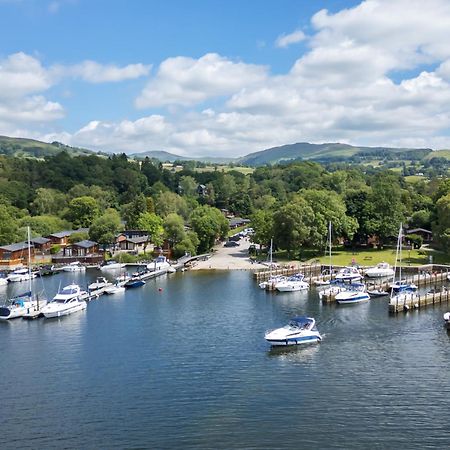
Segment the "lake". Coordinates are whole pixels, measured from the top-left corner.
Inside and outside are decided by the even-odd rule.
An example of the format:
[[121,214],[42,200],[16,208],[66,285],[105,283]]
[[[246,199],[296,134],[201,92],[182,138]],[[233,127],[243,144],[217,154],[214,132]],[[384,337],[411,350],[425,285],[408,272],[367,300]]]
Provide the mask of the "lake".
[[[450,306],[442,305],[395,316],[388,314],[387,299],[376,299],[364,304],[342,306],[319,303],[316,291],[277,294],[261,291],[248,271],[230,272],[185,272],[146,282],[146,286],[114,296],[104,296],[90,303],[87,310],[59,319],[41,319],[30,322],[20,319],[0,324],[0,372],[2,383],[0,409],[0,449],[14,449],[85,449],[189,448],[194,449],[276,449],[447,448],[450,417],[450,336],[443,326],[443,314]],[[283,325],[293,316],[303,314],[314,316],[323,338],[322,343],[308,347],[288,349],[271,349],[264,339],[265,330]],[[61,285],[74,281],[85,286],[99,275],[99,271],[89,270],[84,274],[61,274],[33,281],[34,286],[52,297]],[[0,297],[28,287],[26,282],[13,284],[0,290]]]

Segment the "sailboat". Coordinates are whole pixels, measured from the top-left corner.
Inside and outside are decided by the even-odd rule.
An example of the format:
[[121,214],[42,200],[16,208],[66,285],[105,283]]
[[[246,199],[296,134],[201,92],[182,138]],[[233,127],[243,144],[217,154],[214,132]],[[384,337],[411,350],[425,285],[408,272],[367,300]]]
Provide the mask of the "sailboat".
[[[325,280],[321,278],[315,281],[315,285],[318,286],[326,286],[330,285],[332,270],[332,225],[330,220],[328,227],[328,239],[329,261],[329,267],[328,271],[329,271],[330,278],[329,280]],[[324,271],[322,275],[326,273],[326,271]]]
[[273,262],[273,240],[272,238],[270,242],[269,257],[269,278],[263,282],[259,283],[259,287],[262,289],[266,289],[273,285],[273,286],[277,283],[286,279],[286,277],[284,276],[276,275],[272,275],[272,270],[274,265]]
[[[419,296],[414,292],[418,287],[412,283],[408,283],[404,280],[401,279],[401,272],[402,250],[402,239],[403,233],[402,222],[400,225],[397,244],[396,253],[396,257],[394,269],[394,279],[391,285],[390,305],[398,306],[398,304],[402,304],[406,305],[406,300],[413,300]],[[398,262],[399,276],[397,282],[395,279],[395,275],[397,267]]]
[[31,246],[30,227],[27,227],[28,243],[28,271],[29,291],[19,295],[10,298],[6,304],[0,307],[0,320],[7,320],[20,317],[29,318],[34,318],[40,315],[40,308],[47,304],[47,301],[43,299],[39,299],[37,295],[35,299],[33,299],[32,287],[31,264]]

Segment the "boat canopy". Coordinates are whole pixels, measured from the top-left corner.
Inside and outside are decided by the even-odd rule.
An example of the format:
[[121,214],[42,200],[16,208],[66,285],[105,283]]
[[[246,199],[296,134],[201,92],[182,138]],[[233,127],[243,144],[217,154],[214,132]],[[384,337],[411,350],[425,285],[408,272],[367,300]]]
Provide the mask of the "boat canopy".
[[19,299],[25,297],[31,297],[32,295],[31,291],[29,291],[24,293],[23,293],[19,295],[17,295],[13,297],[11,297],[11,300],[15,299]]
[[313,322],[314,320],[314,319],[304,316],[299,316],[291,319],[290,322],[297,325],[301,327],[305,325],[307,325]]

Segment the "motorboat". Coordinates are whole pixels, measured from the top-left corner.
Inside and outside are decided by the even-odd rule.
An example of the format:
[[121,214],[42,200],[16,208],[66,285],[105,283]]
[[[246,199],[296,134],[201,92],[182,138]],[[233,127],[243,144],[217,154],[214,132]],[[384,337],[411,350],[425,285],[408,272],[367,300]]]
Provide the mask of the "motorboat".
[[104,264],[99,267],[101,271],[116,270],[120,269],[126,266],[125,265],[125,264],[118,262],[117,262],[114,260],[109,260]]
[[270,343],[273,346],[285,346],[315,343],[321,342],[322,338],[316,327],[316,323],[314,318],[303,316],[299,316],[290,320],[288,324],[281,328],[280,328],[266,332],[265,337],[266,341]]
[[67,315],[86,309],[87,305],[86,301],[82,300],[78,297],[73,297],[73,298],[54,300],[46,305],[42,310],[42,312],[45,318],[52,318],[61,317]]
[[269,277],[269,279],[258,284],[261,289],[266,289],[271,287],[275,288],[275,285],[280,282],[286,280],[286,278],[285,276],[278,275],[274,276]]
[[10,273],[7,278],[9,282],[17,282],[28,281],[28,280],[36,278],[36,274],[32,272],[27,268],[19,268]]
[[47,300],[43,299],[33,299],[31,291],[26,293],[25,293],[9,299],[9,301],[4,305],[0,307],[0,320],[7,320],[16,318],[23,317],[31,311],[39,310],[39,309],[47,304]]
[[100,290],[111,284],[108,281],[105,277],[98,277],[95,282],[92,283],[88,285],[88,290],[89,292],[96,291]]
[[62,267],[62,270],[68,272],[78,272],[85,271],[86,269],[86,267],[82,265],[78,260],[67,265]]
[[82,290],[79,285],[75,284],[66,286],[54,296],[53,300],[46,305],[42,310],[43,315],[47,318],[62,317],[60,316],[68,315],[74,312],[80,311],[86,308],[86,301],[82,300],[82,297],[87,297],[87,292]]
[[450,312],[446,312],[443,317],[444,319],[444,324],[447,329],[450,329]]
[[389,294],[390,293],[381,289],[371,288],[372,289],[367,289],[367,293],[371,296],[369,297],[379,297],[388,296]]
[[111,286],[109,286],[104,289],[105,294],[111,295],[114,294],[121,293],[125,291],[125,287],[117,284]]
[[332,297],[334,298],[336,295],[346,289],[346,285],[342,282],[337,282],[336,280],[332,280],[328,288],[321,290],[318,293],[319,299],[322,300]]
[[363,278],[361,274],[357,268],[352,266],[348,266],[343,268],[336,274],[335,280],[339,282],[352,282],[361,280]]
[[335,296],[335,299],[338,304],[348,304],[361,303],[370,300],[370,295],[366,292],[364,284],[360,283],[349,284],[346,289],[342,291]]
[[127,281],[125,282],[124,287],[127,288],[135,288],[140,287],[146,284],[145,280],[140,279],[142,278],[136,277],[132,277]]
[[396,291],[392,290],[389,305],[397,307],[403,305],[406,310],[409,305],[417,305],[420,298],[417,293],[413,290],[407,286],[405,287],[401,287]]
[[389,285],[389,287],[393,292],[406,291],[413,291],[417,290],[417,286],[413,283],[409,283],[405,280],[400,280],[394,282]]
[[152,271],[162,270],[166,270],[168,272],[173,272],[177,271],[173,268],[164,255],[160,255],[147,265],[147,270]]
[[305,282],[303,274],[296,274],[296,275],[288,277],[286,279],[279,282],[275,284],[275,289],[281,292],[291,292],[309,289],[309,283]]
[[394,271],[393,269],[388,263],[384,262],[380,262],[374,267],[370,268],[365,271],[365,275],[370,278],[392,277],[394,276]]

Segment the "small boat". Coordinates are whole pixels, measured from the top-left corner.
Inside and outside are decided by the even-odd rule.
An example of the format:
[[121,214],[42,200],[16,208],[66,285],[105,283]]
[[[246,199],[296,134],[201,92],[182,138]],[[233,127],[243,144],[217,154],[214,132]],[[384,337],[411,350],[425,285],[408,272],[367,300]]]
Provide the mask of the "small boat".
[[86,267],[82,265],[81,264],[78,260],[67,265],[62,267],[62,270],[68,272],[78,272],[85,271],[86,269]]
[[403,281],[396,281],[390,284],[389,287],[393,292],[408,291],[413,291],[417,290],[417,286],[413,283],[409,283],[405,280],[401,280]]
[[166,270],[168,272],[174,272],[176,271],[168,261],[166,257],[162,255],[160,255],[147,265],[147,270],[152,271],[162,270]]
[[390,293],[381,289],[377,289],[373,288],[374,289],[368,289],[367,292],[370,296],[371,297],[377,297],[388,296],[389,294]]
[[87,306],[86,302],[80,298],[88,296],[86,291],[81,290],[80,286],[75,284],[66,286],[54,296],[53,300],[41,309],[44,317],[51,318],[64,316],[79,311],[84,310]]
[[389,264],[385,262],[380,262],[382,263],[378,263],[375,267],[370,268],[365,271],[365,275],[370,278],[392,277],[394,276],[394,271]]
[[23,317],[31,311],[41,308],[47,304],[47,300],[41,299],[43,300],[33,299],[31,292],[32,291],[25,293],[9,299],[8,303],[0,307],[0,320],[8,320],[16,318]]
[[336,295],[335,299],[338,304],[352,304],[365,302],[370,300],[370,296],[365,290],[364,284],[360,283],[354,283],[356,284],[351,284],[344,290]]
[[319,291],[318,293],[319,299],[324,300],[322,299],[326,299],[329,297],[333,297],[339,293],[346,289],[346,285],[342,282],[337,282],[336,280],[332,280],[330,283],[328,288]]
[[95,282],[88,285],[88,288],[89,292],[96,291],[102,289],[111,284],[111,283],[108,282],[106,278],[102,277],[98,277]]
[[30,272],[28,268],[21,268],[15,270],[9,274],[7,278],[9,282],[20,282],[25,281],[36,278],[36,274],[32,272]]
[[39,277],[41,277],[53,275],[57,273],[57,272],[55,269],[54,265],[46,265],[41,267],[40,267],[38,272],[35,274]]
[[445,313],[443,317],[444,319],[444,326],[448,329],[450,329],[450,312],[446,312],[448,313]]
[[280,328],[266,332],[265,337],[266,341],[270,343],[273,346],[284,346],[305,344],[321,342],[322,338],[316,327],[315,319],[310,317],[300,316],[301,317],[296,317],[290,320],[288,324],[281,328]]
[[116,270],[120,269],[126,266],[125,265],[125,264],[118,262],[117,262],[114,260],[109,260],[104,264],[99,267],[99,268],[101,271]]
[[113,286],[106,287],[104,291],[106,295],[107,294],[110,295],[124,292],[125,291],[125,287],[124,286],[116,285],[111,285]]
[[270,287],[276,288],[275,287],[275,285],[280,282],[286,280],[286,278],[285,276],[278,275],[274,276],[269,277],[269,279],[258,284],[261,289],[266,289]]
[[335,278],[336,281],[341,282],[352,282],[361,280],[363,278],[361,274],[357,268],[352,266],[349,266],[342,268],[337,274]]
[[275,289],[281,292],[291,292],[309,289],[309,284],[304,281],[304,274],[297,274],[287,278],[275,284]]
[[136,288],[145,285],[146,283],[145,281],[139,278],[131,278],[131,279],[126,282],[125,281],[124,287],[127,288]]

